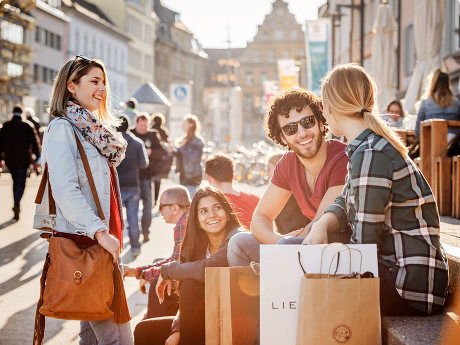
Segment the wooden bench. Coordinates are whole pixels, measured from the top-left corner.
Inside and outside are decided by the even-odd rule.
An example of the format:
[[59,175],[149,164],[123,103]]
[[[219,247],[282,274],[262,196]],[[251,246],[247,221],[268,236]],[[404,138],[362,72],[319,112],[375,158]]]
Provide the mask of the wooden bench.
[[439,119],[432,119],[421,122],[420,133],[420,168],[426,179],[432,188],[435,197],[438,203],[440,214],[448,216],[452,215],[452,164],[452,160],[447,157],[448,144],[447,141],[448,128],[460,128],[460,121],[450,121]]
[[[446,335],[446,329],[459,324],[460,316],[458,313],[459,306],[453,303],[452,294],[448,297],[448,305],[442,313],[430,316],[423,317],[409,316],[388,316],[382,318],[382,343],[385,345],[417,345],[440,344]],[[449,281],[450,287],[449,289],[453,294],[454,290],[458,295],[460,286],[460,248],[455,247],[443,244],[448,257],[450,274]],[[457,302],[460,299],[456,298]]]
[[460,156],[454,156],[456,157],[452,157],[452,211],[451,216],[460,219]]

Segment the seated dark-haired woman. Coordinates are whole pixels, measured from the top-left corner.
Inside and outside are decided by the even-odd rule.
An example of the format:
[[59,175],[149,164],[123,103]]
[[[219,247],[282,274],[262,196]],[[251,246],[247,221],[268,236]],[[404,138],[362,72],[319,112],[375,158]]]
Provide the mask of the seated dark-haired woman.
[[179,313],[177,317],[164,317],[144,320],[137,325],[134,333],[135,339],[135,344],[185,344],[205,344],[205,291],[204,287],[206,267],[227,267],[227,245],[230,238],[235,234],[241,231],[240,224],[228,200],[223,193],[211,186],[206,186],[198,190],[192,200],[184,241],[181,251],[181,260],[166,264],[161,267],[161,273],[156,288],[160,303],[164,297],[165,289],[170,295],[173,281],[179,281]]

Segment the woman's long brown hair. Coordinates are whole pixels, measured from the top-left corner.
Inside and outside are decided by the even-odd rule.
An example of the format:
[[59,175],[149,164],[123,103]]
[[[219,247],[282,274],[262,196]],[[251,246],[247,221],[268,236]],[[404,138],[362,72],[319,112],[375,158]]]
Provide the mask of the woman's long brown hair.
[[181,262],[197,261],[204,250],[205,250],[208,245],[208,239],[205,231],[201,229],[198,217],[198,203],[203,197],[210,196],[215,198],[220,203],[228,217],[226,228],[226,233],[237,227],[241,226],[239,221],[226,196],[219,190],[211,186],[206,186],[199,189],[198,190],[192,200],[189,213],[184,241],[181,250]]

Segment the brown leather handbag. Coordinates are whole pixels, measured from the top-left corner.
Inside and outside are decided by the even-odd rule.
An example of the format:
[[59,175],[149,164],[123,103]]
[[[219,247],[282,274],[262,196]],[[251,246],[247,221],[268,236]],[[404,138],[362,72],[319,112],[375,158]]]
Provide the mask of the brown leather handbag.
[[[127,323],[131,318],[127,304],[121,273],[117,264],[113,262],[112,255],[98,244],[91,246],[81,246],[70,239],[54,236],[54,232],[51,233],[42,233],[42,237],[48,238],[49,248],[42,273],[40,298],[37,304],[33,345],[39,345],[43,343],[45,324],[45,316],[59,319],[89,321],[96,321],[105,320],[113,317],[115,323]],[[74,129],[74,133],[77,145],[97,208],[100,219],[105,220],[87,158],[86,154]],[[36,198],[35,203],[41,203],[46,185],[48,184],[49,214],[56,216],[56,207],[49,182],[48,167],[45,163],[45,168]]]

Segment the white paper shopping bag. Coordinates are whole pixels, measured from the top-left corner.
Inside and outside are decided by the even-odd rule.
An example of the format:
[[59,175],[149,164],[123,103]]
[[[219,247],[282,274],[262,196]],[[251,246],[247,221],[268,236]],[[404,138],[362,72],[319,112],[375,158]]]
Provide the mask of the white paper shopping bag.
[[[355,251],[342,251],[337,265],[337,256],[333,257],[343,246],[339,244],[334,244],[325,249],[323,257],[323,267],[320,268],[321,255],[324,247],[329,245],[261,245],[260,250],[261,265],[260,270],[260,337],[261,345],[296,345],[298,305],[300,290],[300,281],[304,274],[299,264],[298,253],[301,252],[302,262],[305,269],[309,274],[322,273],[328,273],[331,266],[334,274],[348,274],[350,270],[350,258],[351,260],[351,269],[354,273],[359,271],[360,261],[360,255]],[[368,271],[373,273],[378,278],[377,248],[375,244],[354,245],[348,244],[349,248],[355,248],[362,253],[362,264],[361,273]]]

